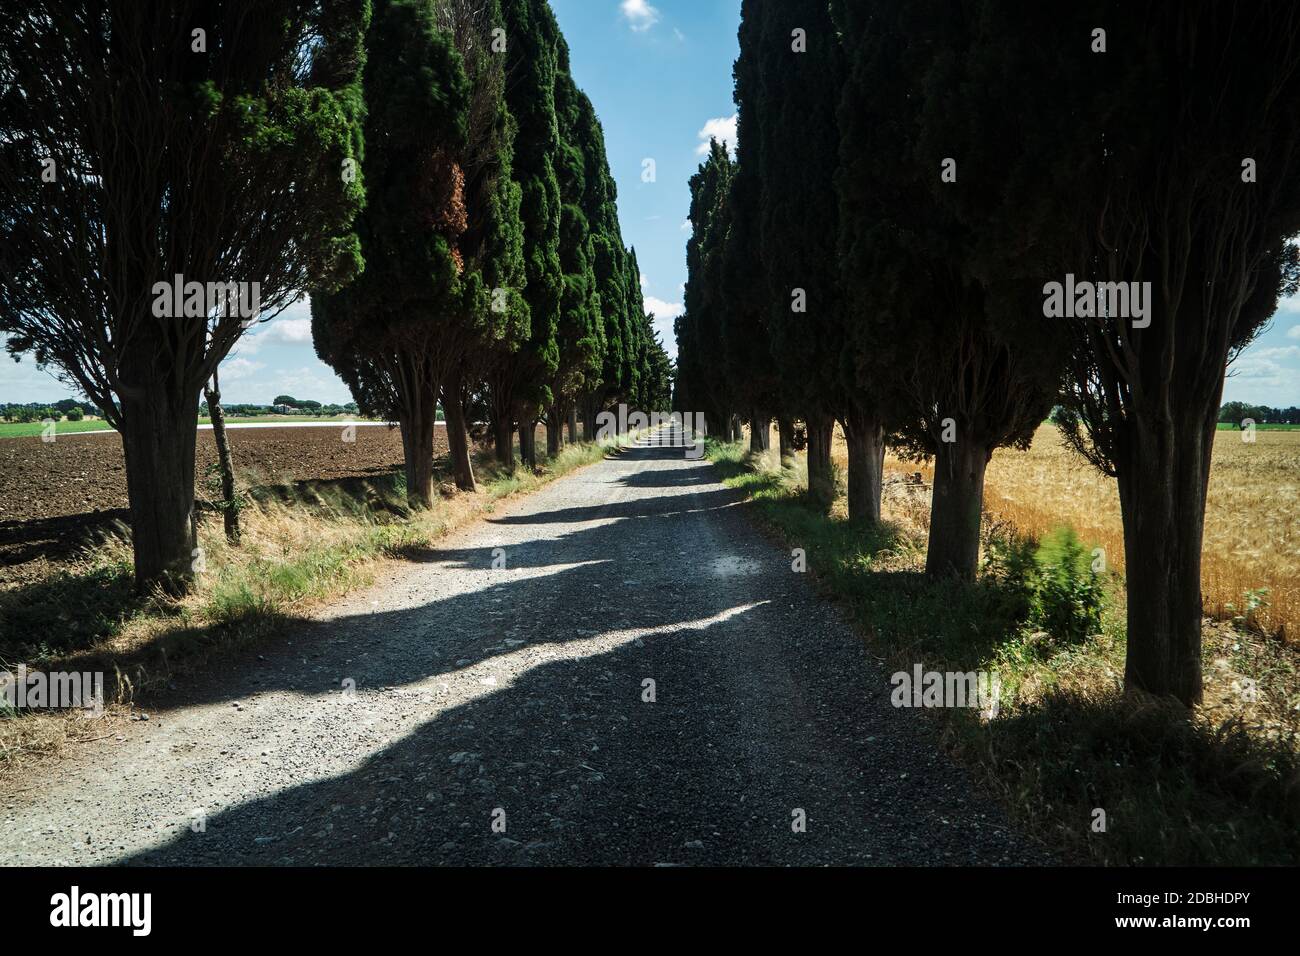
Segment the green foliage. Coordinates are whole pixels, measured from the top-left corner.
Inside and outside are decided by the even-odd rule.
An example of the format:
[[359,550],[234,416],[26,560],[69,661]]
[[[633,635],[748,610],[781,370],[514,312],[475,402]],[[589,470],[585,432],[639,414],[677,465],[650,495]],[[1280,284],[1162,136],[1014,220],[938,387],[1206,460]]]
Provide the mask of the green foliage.
[[[1006,139],[989,135],[985,125],[1008,121],[1001,106],[968,78],[971,18],[950,16],[943,2],[891,0],[865,5],[845,1],[833,4],[850,65],[839,112],[842,279],[856,320],[852,327],[858,383],[868,388],[905,449],[922,456],[939,450],[945,419],[953,420],[959,440],[986,449],[1027,443],[1051,407],[1063,360],[1060,335],[1041,319],[1041,284],[1003,289],[986,267],[988,239],[1019,214],[1019,196],[1001,189],[993,170],[1002,160]],[[943,161],[956,157],[955,181],[945,181]]]
[[677,404],[679,408],[704,413],[714,420],[720,420],[732,411],[731,397],[718,370],[723,361],[722,314],[727,307],[722,287],[721,272],[727,237],[729,197],[735,166],[726,148],[715,140],[711,142],[709,154],[690,181],[691,201],[689,216],[692,233],[687,245],[688,276],[684,296],[685,312],[674,321],[679,352]]
[[526,283],[524,291],[530,318],[529,338],[517,349],[500,356],[492,378],[493,387],[506,394],[506,404],[517,410],[520,419],[532,421],[553,398],[548,384],[561,362],[557,334],[563,287],[560,247],[561,200],[556,168],[559,132],[555,106],[560,34],[552,12],[545,0],[503,0],[502,4],[508,47],[506,103],[518,126],[512,173],[521,193],[520,218],[523,225],[523,249]]
[[1081,542],[1075,531],[1066,525],[1053,530],[1039,542],[999,534],[991,535],[985,546],[984,580],[996,590],[1003,613],[1026,633],[1047,634],[1047,643],[1035,653],[1079,644],[1102,631],[1107,598],[1107,580],[1093,569],[1092,549]]
[[1293,406],[1285,408],[1277,408],[1261,405],[1254,405],[1238,401],[1227,402],[1221,407],[1217,421],[1222,424],[1230,424],[1240,428],[1245,420],[1250,419],[1257,425],[1279,424],[1300,425],[1300,408]]
[[1031,622],[1059,640],[1068,643],[1078,643],[1101,630],[1105,591],[1102,581],[1092,567],[1091,549],[1085,547],[1071,527],[1062,527],[1052,531],[1043,539],[1034,555],[1036,570],[1032,583],[1034,594],[1030,616]]
[[[747,17],[762,14],[746,44],[746,25],[742,23],[742,49],[736,69],[740,130],[738,188],[743,196],[748,178],[754,175],[760,200],[746,227],[757,230],[757,245],[766,279],[765,320],[785,405],[802,417],[843,414],[848,404],[847,384],[856,392],[858,383],[841,375],[842,351],[848,330],[861,317],[850,312],[844,303],[837,251],[840,211],[835,186],[841,139],[837,111],[847,78],[847,58],[825,0],[786,0],[776,5],[759,1],[747,5]],[[795,29],[803,30],[806,52],[793,50]],[[738,227],[745,223],[738,210]],[[796,309],[796,293],[803,299]]]
[[363,413],[403,421],[426,405],[429,415],[441,372],[460,355],[451,345],[457,334],[469,286],[463,281],[457,243],[465,229],[463,175],[453,154],[465,141],[470,97],[470,84],[450,38],[439,30],[427,0],[378,0],[366,40],[368,54],[364,76],[367,206],[356,222],[366,269],[355,281],[335,292],[323,289],[312,295],[313,337],[318,355],[341,375]]
[[570,75],[568,49],[561,38],[559,45],[555,91],[559,138],[555,162],[561,201],[559,256],[563,279],[557,335],[559,361],[550,385],[553,403],[563,406],[572,402],[578,394],[596,386],[601,369],[605,330],[595,270],[594,232],[600,223],[592,218],[604,213],[602,195],[607,185],[608,172],[604,157],[603,136],[589,99],[577,88]]

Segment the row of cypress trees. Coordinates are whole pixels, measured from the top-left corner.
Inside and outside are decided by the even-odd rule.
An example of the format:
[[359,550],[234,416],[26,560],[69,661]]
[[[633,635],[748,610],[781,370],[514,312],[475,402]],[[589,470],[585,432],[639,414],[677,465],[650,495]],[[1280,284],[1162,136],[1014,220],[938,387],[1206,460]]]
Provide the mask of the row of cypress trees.
[[546,0],[376,0],[366,40],[364,155],[358,171],[367,184],[367,206],[356,221],[365,267],[353,283],[313,295],[313,334],[319,356],[345,379],[362,411],[398,422],[402,428],[409,499],[419,507],[432,501],[432,453],[437,404],[444,408],[456,482],[467,491],[476,487],[469,451],[469,421],[482,417],[491,425],[500,462],[514,468],[514,431],[525,463],[536,467],[535,425],[545,420],[549,456],[559,453],[565,434],[575,441],[580,414],[591,437],[598,413],[614,400],[645,408],[667,406],[672,368],[645,312],[635,252],[623,245],[602,130],[590,101],[572,80],[567,46]]
[[[1118,481],[1125,533],[1128,631],[1127,685],[1193,703],[1201,697],[1201,552],[1210,456],[1226,368],[1297,285],[1297,251],[1288,239],[1300,231],[1300,124],[1292,94],[1300,92],[1300,9],[1290,2],[1224,3],[1092,0],[1062,7],[1029,0],[744,0],[734,84],[739,116],[736,160],[716,142],[693,180],[686,311],[679,321],[678,407],[702,410],[724,435],[737,414],[750,420],[757,449],[777,419],[785,453],[794,419],[807,425],[809,497],[828,510],[835,494],[830,453],[832,426],[839,421],[849,446],[848,504],[851,521],[879,521],[883,448],[936,462],[926,571],[934,577],[974,578],[978,569],[984,472],[995,448],[1026,447],[1054,405],[1068,441],[1091,463]],[[1062,316],[1045,305],[1051,283],[1108,283],[1105,302],[1082,294]]]

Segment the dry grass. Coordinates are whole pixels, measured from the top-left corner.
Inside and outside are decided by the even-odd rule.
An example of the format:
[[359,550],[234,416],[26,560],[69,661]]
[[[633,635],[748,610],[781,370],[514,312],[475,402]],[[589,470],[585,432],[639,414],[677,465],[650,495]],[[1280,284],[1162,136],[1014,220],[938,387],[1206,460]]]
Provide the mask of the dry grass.
[[[1255,443],[1242,442],[1239,432],[1217,432],[1209,491],[1203,554],[1203,589],[1207,614],[1224,620],[1245,616],[1249,604],[1262,601],[1251,613],[1251,622],[1274,634],[1300,636],[1300,508],[1296,508],[1300,485],[1300,431],[1257,431]],[[1122,572],[1124,565],[1122,526],[1116,483],[1098,472],[1065,445],[1054,426],[1043,425],[1027,453],[1005,448],[995,453],[986,478],[985,510],[991,523],[1007,523],[1023,534],[1039,538],[1062,523],[1073,527],[1086,542],[1105,550],[1108,566]],[[928,494],[912,494],[898,482],[891,486],[884,502],[887,514],[922,529],[928,524]],[[927,486],[932,479],[932,467],[887,457],[886,471],[898,477],[920,473]],[[838,468],[846,468],[847,452],[840,437],[835,448]]]

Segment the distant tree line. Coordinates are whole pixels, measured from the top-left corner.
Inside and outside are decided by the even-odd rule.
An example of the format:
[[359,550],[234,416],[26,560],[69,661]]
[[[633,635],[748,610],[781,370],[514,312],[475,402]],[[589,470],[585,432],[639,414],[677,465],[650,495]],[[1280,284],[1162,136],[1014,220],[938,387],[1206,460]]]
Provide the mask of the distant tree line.
[[1293,406],[1285,408],[1274,408],[1262,405],[1254,405],[1234,400],[1223,405],[1219,412],[1218,421],[1222,423],[1231,423],[1239,426],[1248,419],[1258,424],[1300,424],[1300,408]]
[[[358,407],[355,402],[326,404],[313,400],[300,400],[287,396],[278,396],[271,405],[221,403],[226,415],[234,417],[254,417],[271,415],[298,414],[317,416],[333,416],[358,413]],[[209,414],[208,402],[201,401],[199,407],[199,417],[205,417]]]
[[754,447],[763,448],[774,418],[783,437],[801,421],[807,437],[809,498],[825,510],[834,496],[829,439],[838,420],[848,441],[848,512],[855,523],[879,520],[883,447],[935,463],[926,572],[971,580],[978,568],[985,469],[995,448],[1026,448],[1053,405],[1064,435],[1086,460],[1118,481],[1127,555],[1127,685],[1190,702],[1201,697],[1201,551],[1210,459],[1226,368],[1297,286],[1300,191],[1300,6],[1286,0],[1235,3],[1088,0],[1064,5],[1027,0],[744,0],[734,87],[739,116],[735,160],[716,142],[693,180],[685,314],[678,319],[677,407],[705,411],[713,432],[732,437],[737,417],[751,422]]
[[65,418],[70,421],[79,421],[86,417],[102,417],[100,410],[90,403],[73,399],[64,399],[53,403],[0,403],[0,419],[7,421],[24,423],[50,419],[57,420]]

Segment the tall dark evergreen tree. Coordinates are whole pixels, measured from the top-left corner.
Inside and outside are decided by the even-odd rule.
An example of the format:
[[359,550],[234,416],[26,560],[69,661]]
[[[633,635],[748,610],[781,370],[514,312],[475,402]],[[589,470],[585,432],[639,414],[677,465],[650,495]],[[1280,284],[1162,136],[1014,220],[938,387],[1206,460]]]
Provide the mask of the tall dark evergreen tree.
[[635,407],[641,407],[644,388],[643,368],[645,307],[640,268],[636,250],[632,246],[624,260],[623,284],[625,300],[625,311],[623,317],[623,337],[625,360],[625,373],[621,385],[621,394],[625,401]]
[[[1017,123],[1001,174],[1019,201],[1015,227],[989,231],[990,259],[1043,301],[1051,282],[1131,283],[1127,311],[1114,285],[1110,308],[1096,309],[1094,297],[1078,294],[1069,315],[1039,320],[1069,342],[1072,353],[1065,397],[1065,434],[1092,463],[1117,479],[1124,525],[1128,628],[1126,684],[1193,703],[1201,696],[1201,551],[1211,452],[1227,362],[1252,340],[1275,310],[1278,295],[1295,291],[1296,254],[1287,241],[1300,231],[1300,118],[1293,107],[1300,92],[1300,6],[1275,0],[1246,4],[1136,0],[1124,4],[1087,2],[1049,10],[1030,2],[970,4],[966,17],[976,22],[970,84],[998,102],[984,135],[1006,138],[1014,117],[1033,116],[1033,123]],[[1132,296],[1150,282],[1145,316],[1136,316]]]
[[736,148],[737,156],[726,201],[719,206],[717,227],[725,239],[720,262],[721,293],[728,305],[720,314],[723,349],[718,361],[729,395],[751,424],[751,451],[766,451],[771,419],[781,405],[778,363],[773,350],[769,326],[773,292],[762,263],[763,139],[766,117],[757,55],[765,7],[756,3],[743,4],[740,32],[741,53],[734,66],[735,100],[738,110],[738,143],[726,144]]
[[[842,373],[843,345],[849,325],[849,306],[841,290],[837,253],[839,209],[834,184],[841,154],[837,109],[847,74],[846,60],[825,0],[791,0],[778,5],[747,4],[743,14],[760,18],[752,26],[742,23],[742,54],[737,66],[737,97],[742,123],[739,183],[756,169],[761,185],[760,246],[770,294],[768,322],[785,402],[800,413],[808,425],[808,471],[810,496],[828,510],[836,493],[830,465],[834,419],[842,419],[850,450],[850,516],[857,520],[878,521],[883,461],[883,430],[876,405]],[[751,151],[745,140],[758,125],[758,149]]]
[[450,37],[439,30],[430,0],[378,0],[366,43],[370,54],[365,73],[367,168],[371,187],[366,209],[356,224],[367,266],[359,278],[341,291],[313,294],[313,336],[319,356],[343,377],[363,412],[398,421],[402,433],[408,499],[415,508],[432,505],[433,441],[439,392],[476,336],[473,304],[482,285],[466,274],[459,242],[467,227],[463,170],[457,160],[466,143],[470,86]]
[[555,96],[559,135],[556,164],[561,204],[559,256],[563,280],[557,336],[558,365],[549,382],[551,401],[547,409],[547,451],[550,456],[558,455],[562,442],[562,428],[579,395],[594,386],[599,376],[604,346],[604,327],[595,268],[595,254],[592,238],[593,223],[588,213],[599,205],[603,171],[597,165],[597,156],[604,156],[603,136],[589,100],[575,85],[570,74],[567,43],[559,39]]
[[[361,178],[344,176],[345,162],[359,158],[362,105],[359,83],[369,5],[363,0],[183,0],[150,4],[129,0],[54,0],[9,10],[0,42],[0,320],[11,355],[30,354],[94,402],[123,437],[137,587],[185,591],[193,576],[195,435],[200,392],[250,320],[224,294],[187,298],[184,315],[160,301],[159,283],[258,283],[258,319],[269,320],[316,284],[345,282],[361,265],[357,242],[349,227],[365,196]],[[243,308],[253,309],[250,284]]]
[[675,332],[678,344],[678,404],[681,409],[705,414],[708,432],[728,441],[735,437],[732,420],[733,406],[722,367],[724,344],[722,330],[722,313],[728,306],[722,291],[722,269],[729,217],[726,212],[735,167],[725,147],[715,140],[710,143],[710,154],[690,181],[691,194],[690,219],[692,234],[687,246],[687,278],[684,300],[685,312],[675,320]]
[[462,358],[449,368],[441,390],[453,475],[459,488],[470,492],[477,488],[471,458],[467,407],[482,390],[480,384],[496,351],[517,349],[528,333],[528,310],[524,295],[523,225],[520,219],[521,189],[512,176],[516,124],[505,105],[505,52],[493,47],[495,30],[504,26],[499,0],[434,0],[435,15],[441,30],[451,38],[464,64],[470,88],[466,138],[456,157],[465,177],[466,230],[457,244],[464,263],[466,293],[461,299],[464,309],[457,325],[463,333],[455,343]]
[[521,454],[529,467],[536,467],[535,426],[553,397],[548,384],[559,365],[557,334],[563,286],[560,246],[561,201],[555,168],[560,134],[554,105],[560,34],[547,0],[503,0],[507,47],[507,105],[518,126],[512,173],[521,190],[520,218],[524,225],[525,297],[529,309],[530,327],[528,339],[517,348],[499,348],[488,377],[495,424],[498,459],[507,464],[513,461],[510,427],[518,422]]
[[951,67],[972,24],[952,5],[883,0],[867,6],[842,1],[835,8],[851,66],[840,111],[842,276],[856,319],[852,325],[859,376],[898,435],[903,452],[936,459],[926,568],[931,575],[973,579],[978,565],[984,474],[995,447],[1028,443],[1050,408],[1060,373],[1057,336],[1043,324],[1025,323],[1023,309],[1009,308],[980,277],[978,227],[960,216],[963,190],[985,195],[991,186],[961,165],[961,158],[984,146],[956,130],[924,126],[928,107],[953,92]]
[[[640,286],[628,250],[624,248],[617,208],[617,188],[609,171],[602,131],[593,112],[587,120],[593,127],[588,136],[588,180],[589,184],[586,214],[592,226],[591,236],[602,326],[599,374],[591,378],[580,402],[585,435],[589,440],[595,436],[597,415],[611,402],[629,401],[632,385],[635,342],[629,322],[633,317],[633,289],[640,309]],[[629,288],[629,275],[637,283]]]

